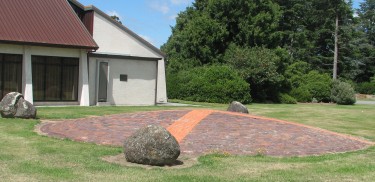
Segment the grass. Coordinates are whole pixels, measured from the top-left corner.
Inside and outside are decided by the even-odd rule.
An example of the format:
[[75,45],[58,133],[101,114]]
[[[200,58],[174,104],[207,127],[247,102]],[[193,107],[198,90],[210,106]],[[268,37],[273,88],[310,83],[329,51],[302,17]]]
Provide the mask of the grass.
[[[34,127],[40,120],[0,119],[0,181],[375,181],[375,147],[360,151],[340,154],[306,157],[294,157],[280,158],[261,156],[232,156],[216,154],[199,157],[199,164],[190,168],[169,170],[161,169],[153,169],[149,170],[135,167],[124,167],[102,161],[100,157],[120,154],[123,149],[116,147],[99,146],[93,144],[81,143],[65,140],[61,140],[40,136],[33,132]],[[360,105],[352,106],[345,106],[310,104],[287,105],[253,104],[248,106],[251,113],[264,116],[293,121],[334,131],[353,135],[375,141],[375,106]],[[72,118],[128,112],[168,109],[181,109],[174,107],[63,107],[50,108],[38,108],[38,114],[41,119],[55,119]],[[226,109],[226,105],[202,103],[193,103],[203,105],[199,108]]]

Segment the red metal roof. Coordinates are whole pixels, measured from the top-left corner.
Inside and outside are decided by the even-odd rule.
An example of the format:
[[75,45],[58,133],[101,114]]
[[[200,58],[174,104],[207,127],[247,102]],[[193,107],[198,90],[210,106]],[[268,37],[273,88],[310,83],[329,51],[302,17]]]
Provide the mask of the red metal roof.
[[0,42],[4,42],[42,45],[66,47],[70,47],[92,49],[97,49],[99,45],[97,45],[88,31],[73,10],[67,0],[0,0]]

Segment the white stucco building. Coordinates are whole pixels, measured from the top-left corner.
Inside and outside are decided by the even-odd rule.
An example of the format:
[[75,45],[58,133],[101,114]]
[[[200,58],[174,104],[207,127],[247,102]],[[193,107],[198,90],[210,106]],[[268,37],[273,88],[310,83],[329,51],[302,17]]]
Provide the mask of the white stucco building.
[[113,19],[94,6],[85,6],[74,0],[35,0],[31,1],[18,0],[2,1],[0,5],[0,23],[4,26],[0,26],[0,96],[13,91],[24,93],[25,99],[37,105],[79,105],[83,106],[96,105],[152,105],[167,102],[165,74],[165,56],[161,51],[124,26]]

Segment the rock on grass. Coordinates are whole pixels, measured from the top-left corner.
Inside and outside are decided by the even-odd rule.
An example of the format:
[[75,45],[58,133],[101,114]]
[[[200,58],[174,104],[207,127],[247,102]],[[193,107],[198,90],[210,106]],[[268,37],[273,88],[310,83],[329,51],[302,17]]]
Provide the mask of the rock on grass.
[[126,160],[129,162],[148,165],[154,165],[158,166],[171,165],[175,163],[180,154],[180,147],[174,136],[169,133],[166,129],[160,126],[150,125],[137,131],[129,137],[124,141],[124,152]]

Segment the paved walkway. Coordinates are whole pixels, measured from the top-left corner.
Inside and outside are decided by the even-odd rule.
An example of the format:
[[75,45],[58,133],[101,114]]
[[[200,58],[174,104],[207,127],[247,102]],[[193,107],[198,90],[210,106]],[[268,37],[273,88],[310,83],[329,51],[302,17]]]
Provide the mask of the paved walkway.
[[44,122],[38,127],[41,133],[51,136],[61,138],[69,138],[76,141],[91,142],[99,144],[118,146],[122,146],[123,140],[138,129],[151,124],[157,124],[167,128],[180,144],[182,153],[192,155],[198,155],[215,152],[227,152],[231,154],[249,155],[260,154],[275,156],[296,156],[317,155],[358,150],[375,144],[371,142],[341,134],[300,124],[279,120],[229,112],[208,110],[180,110],[176,111],[162,111],[121,114],[99,117],[95,117],[71,120]]
[[370,105],[375,105],[375,101],[358,101],[354,104]]

